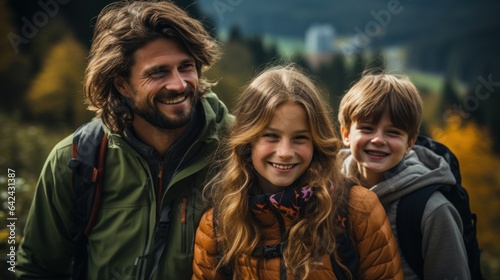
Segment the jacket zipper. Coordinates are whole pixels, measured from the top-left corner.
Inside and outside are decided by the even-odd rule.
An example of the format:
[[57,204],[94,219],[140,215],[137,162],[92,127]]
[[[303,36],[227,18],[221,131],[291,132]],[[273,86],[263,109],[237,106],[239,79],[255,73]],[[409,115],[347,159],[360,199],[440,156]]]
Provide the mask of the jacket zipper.
[[196,233],[196,227],[194,227],[195,223],[194,219],[196,207],[197,195],[196,197],[197,191],[197,186],[192,186],[192,199],[190,215],[187,216],[190,217],[190,224],[193,225],[190,232],[191,233],[190,238],[190,245],[189,252],[193,252],[194,250],[194,240]]
[[[156,209],[157,217],[159,217],[161,211],[161,207],[163,196],[163,181],[164,165],[162,160],[160,158],[160,169],[158,173],[159,183],[157,197],[157,204]],[[145,267],[147,263],[142,260],[147,259],[152,255],[146,254],[145,250],[143,256],[136,257],[135,266],[141,261],[142,264],[139,270],[140,280],[145,279],[146,275],[144,275],[147,269]],[[174,171],[172,175],[172,181],[177,173],[179,167],[183,161],[185,156],[189,151],[198,141],[197,139],[190,147],[183,157]],[[155,192],[154,181],[152,183],[153,189],[153,193]],[[145,249],[148,250],[148,241],[147,239]],[[149,204],[149,211],[151,211],[151,204]],[[187,197],[186,202],[187,204]],[[149,227],[148,230],[149,233]]]
[[[163,195],[163,180],[164,166],[163,161],[159,158],[160,162],[158,175],[159,183],[157,197],[157,204],[156,208],[157,218],[160,214]],[[142,260],[150,258],[150,254],[145,254],[149,246],[149,242],[150,241],[146,240],[146,245],[142,256],[137,257],[134,263],[136,266],[141,263],[139,270],[139,278],[144,280],[146,270],[145,265],[148,263]],[[172,180],[174,178],[177,172],[179,167],[183,161],[185,156],[191,149],[199,140],[197,140],[191,145],[183,157],[174,171],[172,176]],[[153,192],[155,191],[154,180],[152,182]],[[182,234],[184,240],[186,239],[185,234]],[[151,211],[151,204],[149,204],[149,211]],[[147,235],[149,236],[149,227]],[[186,206],[187,204],[187,197],[186,199]],[[185,223],[184,225],[184,232],[185,230]],[[185,240],[183,243],[186,244]],[[180,247],[185,246],[184,244]],[[149,170],[149,166],[147,169]]]
[[[146,240],[142,256],[138,256],[135,261],[134,264],[135,266],[139,265],[139,272],[138,270],[139,279],[145,279],[146,275],[145,276],[146,270],[147,260],[150,256],[151,255],[147,253],[149,246],[149,238],[146,238]],[[152,187],[154,191],[154,183],[150,176],[149,179],[149,187]],[[149,214],[152,209],[151,208],[151,203],[149,203],[148,206],[148,212]],[[146,236],[150,236],[149,235],[150,230],[148,225],[147,229]],[[147,225],[151,224],[150,223],[150,215],[148,215],[148,220]]]
[[186,253],[187,249],[186,232],[186,223],[187,219],[186,215],[188,202],[188,198],[187,197],[183,197],[181,207],[181,253]]
[[[279,224],[281,239],[281,247],[283,251],[284,249],[285,244],[287,241],[287,235],[285,229],[283,218],[279,212],[271,205],[270,210],[274,213],[277,218]],[[287,278],[287,273],[282,254],[280,257],[280,280],[286,280]],[[269,201],[271,204],[273,203]]]
[[163,172],[164,174],[163,162],[160,161],[158,176],[159,181],[158,183],[157,202],[156,210],[157,216],[158,218],[160,214],[162,200],[163,192]]

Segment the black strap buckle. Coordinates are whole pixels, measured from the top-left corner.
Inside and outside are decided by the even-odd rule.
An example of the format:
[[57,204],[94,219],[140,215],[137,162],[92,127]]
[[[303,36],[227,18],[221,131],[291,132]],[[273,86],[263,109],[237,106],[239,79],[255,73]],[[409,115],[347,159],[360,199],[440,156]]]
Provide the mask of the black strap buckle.
[[282,243],[270,246],[264,246],[255,248],[252,253],[252,256],[257,257],[263,257],[266,259],[268,259],[282,256],[284,247],[284,243]]

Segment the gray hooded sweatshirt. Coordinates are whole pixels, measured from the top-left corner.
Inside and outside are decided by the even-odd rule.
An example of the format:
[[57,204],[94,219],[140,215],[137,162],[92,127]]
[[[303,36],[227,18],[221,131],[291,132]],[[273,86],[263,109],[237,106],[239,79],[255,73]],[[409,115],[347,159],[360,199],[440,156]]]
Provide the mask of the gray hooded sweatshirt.
[[[422,243],[422,254],[424,258],[424,279],[437,280],[470,279],[466,250],[462,238],[463,226],[459,214],[452,204],[438,190],[429,199],[424,211],[421,224],[423,238]],[[427,148],[415,146],[411,152],[396,166],[384,173],[384,180],[369,188],[376,193],[385,209],[394,234],[397,240],[396,221],[397,207],[401,197],[416,190],[429,185],[438,183],[449,184],[455,184],[455,180],[449,166],[444,159]],[[344,149],[339,153],[343,161],[342,170],[346,175],[357,177],[357,163],[351,154],[349,149]],[[400,251],[405,279],[419,279],[408,264]]]

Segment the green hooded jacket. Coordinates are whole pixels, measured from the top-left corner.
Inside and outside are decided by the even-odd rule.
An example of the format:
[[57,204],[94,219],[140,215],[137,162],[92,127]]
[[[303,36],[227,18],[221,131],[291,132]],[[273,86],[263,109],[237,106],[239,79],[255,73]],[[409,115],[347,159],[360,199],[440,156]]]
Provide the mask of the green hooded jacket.
[[[146,162],[120,135],[112,134],[105,128],[108,139],[104,184],[101,206],[94,228],[88,238],[88,279],[110,280],[117,279],[150,279],[145,273],[146,267],[151,265],[151,258],[144,258],[153,248],[154,232],[158,218],[156,194],[151,172]],[[74,195],[72,185],[72,173],[68,163],[72,155],[72,134],[55,146],[47,159],[40,176],[26,224],[23,239],[17,253],[16,276],[20,279],[71,279],[74,253],[74,245],[71,239],[70,233],[74,225]],[[214,93],[207,93],[202,98],[205,124],[198,139],[193,145],[197,145],[197,153],[181,164],[172,177],[167,187],[163,192],[161,206],[171,205],[170,227],[164,253],[153,279],[191,279],[194,237],[200,219],[205,209],[201,197],[202,186],[207,177],[211,156],[218,144],[221,131],[232,121],[232,117]]]

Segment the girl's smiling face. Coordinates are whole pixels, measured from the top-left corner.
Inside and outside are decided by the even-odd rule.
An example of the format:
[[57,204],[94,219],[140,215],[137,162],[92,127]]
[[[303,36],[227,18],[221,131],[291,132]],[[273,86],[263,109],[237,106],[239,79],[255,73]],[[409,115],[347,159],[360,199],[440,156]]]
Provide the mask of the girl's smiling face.
[[297,104],[292,102],[288,102],[278,107],[271,121],[252,144],[252,153],[251,157],[252,163],[259,176],[258,177],[259,184],[263,192],[268,193],[275,193],[295,182],[308,168],[312,160],[314,147],[307,116],[304,108]]

